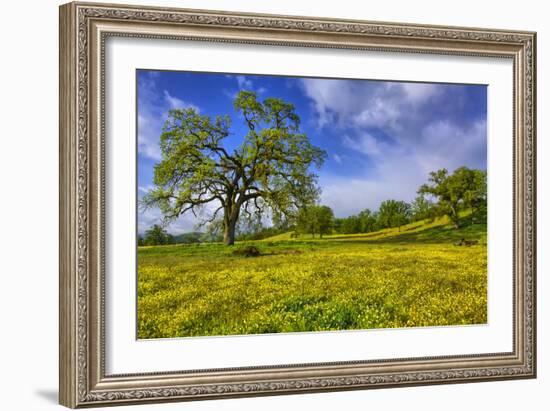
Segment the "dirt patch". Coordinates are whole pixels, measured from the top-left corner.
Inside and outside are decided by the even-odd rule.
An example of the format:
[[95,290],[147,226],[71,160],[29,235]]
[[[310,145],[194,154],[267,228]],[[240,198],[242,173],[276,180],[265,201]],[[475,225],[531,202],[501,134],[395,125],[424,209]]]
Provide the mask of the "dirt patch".
[[261,255],[261,253],[259,249],[255,246],[247,246],[235,250],[231,253],[236,256],[253,257],[257,257]]

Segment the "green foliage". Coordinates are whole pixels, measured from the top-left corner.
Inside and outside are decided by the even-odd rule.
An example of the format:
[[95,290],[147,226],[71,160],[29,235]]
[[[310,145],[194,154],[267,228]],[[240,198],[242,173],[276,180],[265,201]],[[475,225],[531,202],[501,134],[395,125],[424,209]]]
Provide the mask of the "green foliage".
[[410,205],[403,201],[390,200],[386,200],[381,203],[378,214],[378,223],[381,228],[390,228],[397,227],[399,228],[410,220],[411,213],[411,209]]
[[155,225],[148,230],[147,230],[143,239],[138,239],[138,245],[150,246],[155,245],[159,245],[174,244],[174,238],[169,234],[159,225]]
[[[487,176],[485,171],[460,167],[451,175],[444,169],[430,173],[430,184],[423,185],[419,188],[417,197],[410,205],[403,201],[387,200],[382,202],[378,211],[374,213],[367,209],[363,210],[359,214],[334,219],[334,232],[341,234],[350,234],[369,233],[382,229],[395,227],[399,228],[410,221],[433,220],[439,216],[447,214],[456,228],[460,222],[472,224],[486,220],[487,204]],[[460,212],[466,209],[470,210],[470,221],[465,221],[460,219]],[[436,198],[437,202],[431,201],[430,197]]]
[[427,219],[433,221],[438,214],[437,206],[432,201],[428,200],[423,194],[417,196],[411,204],[411,215],[413,221],[418,221]]
[[362,232],[361,227],[361,222],[358,216],[353,215],[342,219],[339,219],[338,232],[346,234],[353,234]]
[[334,215],[332,210],[329,206],[314,205],[301,208],[298,214],[296,225],[296,231],[299,233],[306,233],[314,236],[318,233],[321,238],[325,235],[331,233],[334,222]]
[[229,116],[218,116],[214,119],[206,115],[202,115],[193,109],[175,109],[170,111],[160,139],[162,159],[154,168],[154,187],[144,198],[142,203],[144,207],[158,206],[168,222],[188,212],[197,214],[203,212],[205,204],[214,203],[219,207],[204,219],[204,224],[220,222],[226,244],[233,244],[237,225],[242,213],[249,218],[270,214],[278,221],[294,217],[300,207],[314,203],[318,196],[317,177],[311,170],[312,166],[320,167],[327,155],[324,151],[312,145],[306,135],[300,131],[300,120],[293,105],[280,99],[268,98],[261,103],[254,92],[240,91],[234,102],[235,109],[244,122],[247,132],[241,145],[231,153],[224,146],[224,141],[230,134],[231,120]]
[[[196,232],[190,232],[172,236],[175,244],[193,244],[198,243],[215,241],[216,238],[211,237],[210,233]],[[216,239],[221,241],[221,238]]]
[[475,224],[477,216],[478,221],[486,221],[487,205],[487,175],[486,171],[478,170],[471,170],[472,175],[471,179],[471,183],[466,191],[464,201],[466,206],[470,208],[471,212],[471,222]]
[[287,232],[289,228],[287,227],[276,227],[278,226],[266,227],[261,226],[257,228],[257,229],[237,234],[237,240],[241,241],[260,240],[282,234]]
[[[239,245],[238,250],[254,246],[261,254],[255,258],[234,254],[221,244],[197,244],[139,248],[138,253],[138,338],[156,338],[289,332],[473,324],[485,324],[487,320],[487,271],[486,224],[473,224],[454,230],[446,216],[430,222],[424,221],[411,223],[400,228],[390,228],[367,234],[324,236],[326,238],[286,240],[282,237]],[[462,238],[479,243],[468,247],[458,247],[452,244]],[[471,215],[462,211],[460,219],[469,220]]]
[[459,227],[459,211],[463,208],[467,207],[474,211],[479,211],[486,207],[487,199],[487,185],[486,181],[487,177],[486,172],[465,167],[461,167],[455,170],[453,174],[449,175],[447,169],[441,169],[430,173],[429,184],[422,185],[419,189],[417,193],[431,195],[437,198],[439,210],[449,216],[455,227]]
[[375,231],[379,229],[378,218],[378,214],[372,212],[368,209],[365,209],[358,214],[359,221],[360,227],[360,232],[366,233]]
[[343,234],[349,234],[366,233],[378,230],[379,229],[378,214],[373,212],[369,209],[365,209],[358,214],[349,216],[348,217],[335,219],[334,228],[335,232]]

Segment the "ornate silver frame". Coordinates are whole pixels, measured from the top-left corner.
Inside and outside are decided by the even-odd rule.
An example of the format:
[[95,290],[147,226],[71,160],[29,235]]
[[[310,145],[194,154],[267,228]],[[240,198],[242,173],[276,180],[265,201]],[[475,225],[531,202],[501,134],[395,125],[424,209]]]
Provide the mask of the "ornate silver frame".
[[[60,7],[60,404],[74,408],[79,407],[179,400],[193,400],[273,394],[280,394],[526,378],[536,377],[535,282],[536,260],[535,168],[536,33],[525,32],[281,16],[84,3],[70,3]],[[131,375],[106,375],[104,364],[104,319],[103,315],[104,271],[104,179],[103,116],[105,40],[110,36],[122,36],[248,43],[266,45],[342,48],[432,54],[472,55],[512,59],[514,66],[514,202],[514,348],[512,352],[465,356],[456,356],[280,366]]]

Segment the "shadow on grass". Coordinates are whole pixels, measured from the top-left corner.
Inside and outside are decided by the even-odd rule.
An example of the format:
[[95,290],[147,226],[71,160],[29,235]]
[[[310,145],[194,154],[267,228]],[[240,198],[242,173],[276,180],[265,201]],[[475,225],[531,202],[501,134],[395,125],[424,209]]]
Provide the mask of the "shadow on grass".
[[206,243],[182,245],[183,244],[148,247],[142,247],[138,250],[140,255],[175,256],[173,255],[197,256],[212,255],[222,257],[228,256],[239,257],[262,257],[286,254],[299,254],[332,247],[338,244],[374,244],[378,245],[385,244],[447,244],[458,243],[462,240],[471,241],[476,240],[482,244],[486,242],[487,225],[485,217],[478,217],[477,221],[483,221],[483,223],[473,223],[470,215],[461,219],[459,223],[459,228],[454,228],[451,224],[431,225],[425,223],[419,224],[414,223],[402,228],[402,232],[396,232],[394,228],[387,232],[382,231],[360,234],[331,236],[323,238],[309,238],[289,239],[270,241],[245,241],[239,242],[233,247],[227,247],[220,243]]
[[463,239],[470,240],[484,240],[486,235],[486,224],[472,224],[470,225],[462,225],[456,229],[450,225],[433,227],[425,230],[414,232],[405,232],[390,237],[367,240],[367,242],[374,243],[433,243],[454,243]]

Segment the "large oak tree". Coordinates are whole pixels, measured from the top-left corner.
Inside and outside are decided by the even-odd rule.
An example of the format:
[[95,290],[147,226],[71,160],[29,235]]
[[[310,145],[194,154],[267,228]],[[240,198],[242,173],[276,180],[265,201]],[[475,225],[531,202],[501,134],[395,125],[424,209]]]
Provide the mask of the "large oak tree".
[[318,196],[317,177],[311,170],[313,166],[321,167],[326,156],[325,152],[311,144],[307,136],[300,131],[300,119],[296,113],[294,105],[277,98],[270,98],[260,101],[254,92],[240,91],[234,101],[234,106],[246,129],[240,145],[230,151],[224,141],[231,135],[231,119],[228,115],[214,118],[200,114],[193,108],[171,110],[160,138],[162,159],[154,168],[154,188],[147,193],[143,200],[145,207],[158,206],[167,221],[173,220],[188,212],[197,216],[208,204],[210,212],[204,223],[221,222],[225,244],[234,245],[236,227],[241,215],[262,218],[268,215],[279,222],[294,217],[299,209],[315,202]]

